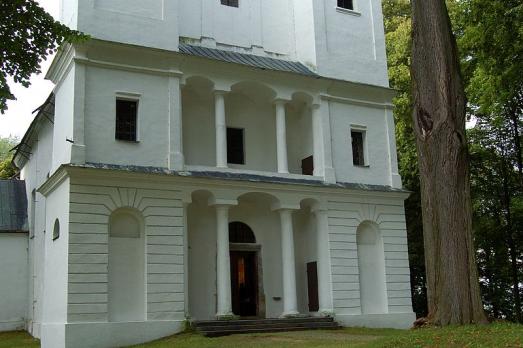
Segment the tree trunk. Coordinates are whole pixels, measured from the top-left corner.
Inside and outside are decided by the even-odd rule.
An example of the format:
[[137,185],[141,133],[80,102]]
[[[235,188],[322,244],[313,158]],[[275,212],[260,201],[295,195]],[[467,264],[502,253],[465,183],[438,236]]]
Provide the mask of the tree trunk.
[[452,33],[450,21],[444,0],[412,0],[413,24],[412,68],[414,108],[413,112],[420,170],[428,297],[429,321],[436,325],[487,323],[481,300],[472,229],[472,211],[470,193],[468,151],[465,133],[465,108],[466,102],[460,72],[455,39]]

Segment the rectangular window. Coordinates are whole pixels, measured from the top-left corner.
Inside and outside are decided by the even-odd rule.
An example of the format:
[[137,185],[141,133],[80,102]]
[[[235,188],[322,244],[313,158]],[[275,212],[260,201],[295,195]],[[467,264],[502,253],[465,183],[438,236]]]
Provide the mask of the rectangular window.
[[128,141],[137,141],[137,117],[138,101],[134,100],[116,99],[116,120],[115,139],[119,140]]
[[365,135],[365,131],[359,131],[351,130],[352,145],[353,163],[356,166],[365,166],[365,151],[364,147]]
[[340,8],[351,10],[354,10],[354,5],[353,0],[338,0],[337,3],[339,5],[336,5]]
[[244,139],[244,129],[234,128],[227,128],[227,162],[233,164],[245,164]]
[[235,7],[239,8],[239,0],[221,0],[221,4],[226,6]]

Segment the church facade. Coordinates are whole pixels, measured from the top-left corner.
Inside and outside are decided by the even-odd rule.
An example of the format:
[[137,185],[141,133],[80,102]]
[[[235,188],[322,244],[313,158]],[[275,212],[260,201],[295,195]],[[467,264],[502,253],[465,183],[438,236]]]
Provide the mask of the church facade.
[[407,196],[398,173],[392,105],[393,92],[388,86],[381,0],[204,0],[200,1],[126,0],[61,1],[61,21],[92,36],[90,41],[62,47],[46,76],[57,85],[18,147],[14,161],[26,185],[29,221],[29,276],[26,329],[42,341],[42,347],[112,347],[139,343],[180,332],[188,320],[333,316],[340,325],[407,328],[416,319],[412,309],[404,205]]

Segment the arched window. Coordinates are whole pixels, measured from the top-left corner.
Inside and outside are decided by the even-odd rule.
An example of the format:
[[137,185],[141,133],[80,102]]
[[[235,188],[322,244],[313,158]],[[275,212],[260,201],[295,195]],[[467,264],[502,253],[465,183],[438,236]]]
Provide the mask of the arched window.
[[56,219],[53,228],[52,239],[55,240],[59,238],[60,236],[60,226],[59,219]]
[[256,239],[253,232],[249,226],[241,222],[233,222],[229,224],[229,243],[256,243]]
[[145,248],[144,235],[141,221],[132,211],[124,210],[119,210],[111,215],[110,220],[109,240],[108,291],[108,303],[109,321],[114,322],[119,322],[140,321],[145,320]]
[[385,264],[385,258],[382,238],[378,226],[372,223],[364,222],[357,228],[357,246],[360,288],[360,297],[362,314],[378,314],[387,313],[388,309],[386,289]]

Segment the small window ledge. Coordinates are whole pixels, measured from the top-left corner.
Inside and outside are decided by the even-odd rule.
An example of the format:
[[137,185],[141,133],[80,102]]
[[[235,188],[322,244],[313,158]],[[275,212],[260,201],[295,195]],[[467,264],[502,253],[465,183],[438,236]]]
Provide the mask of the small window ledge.
[[138,144],[140,143],[140,140],[129,140],[119,139],[115,139],[117,142],[121,143]]
[[354,165],[354,167],[361,168],[370,168],[370,165]]
[[336,7],[336,11],[342,13],[351,15],[359,17],[361,16],[361,12],[360,12],[353,10],[348,9],[339,7]]

